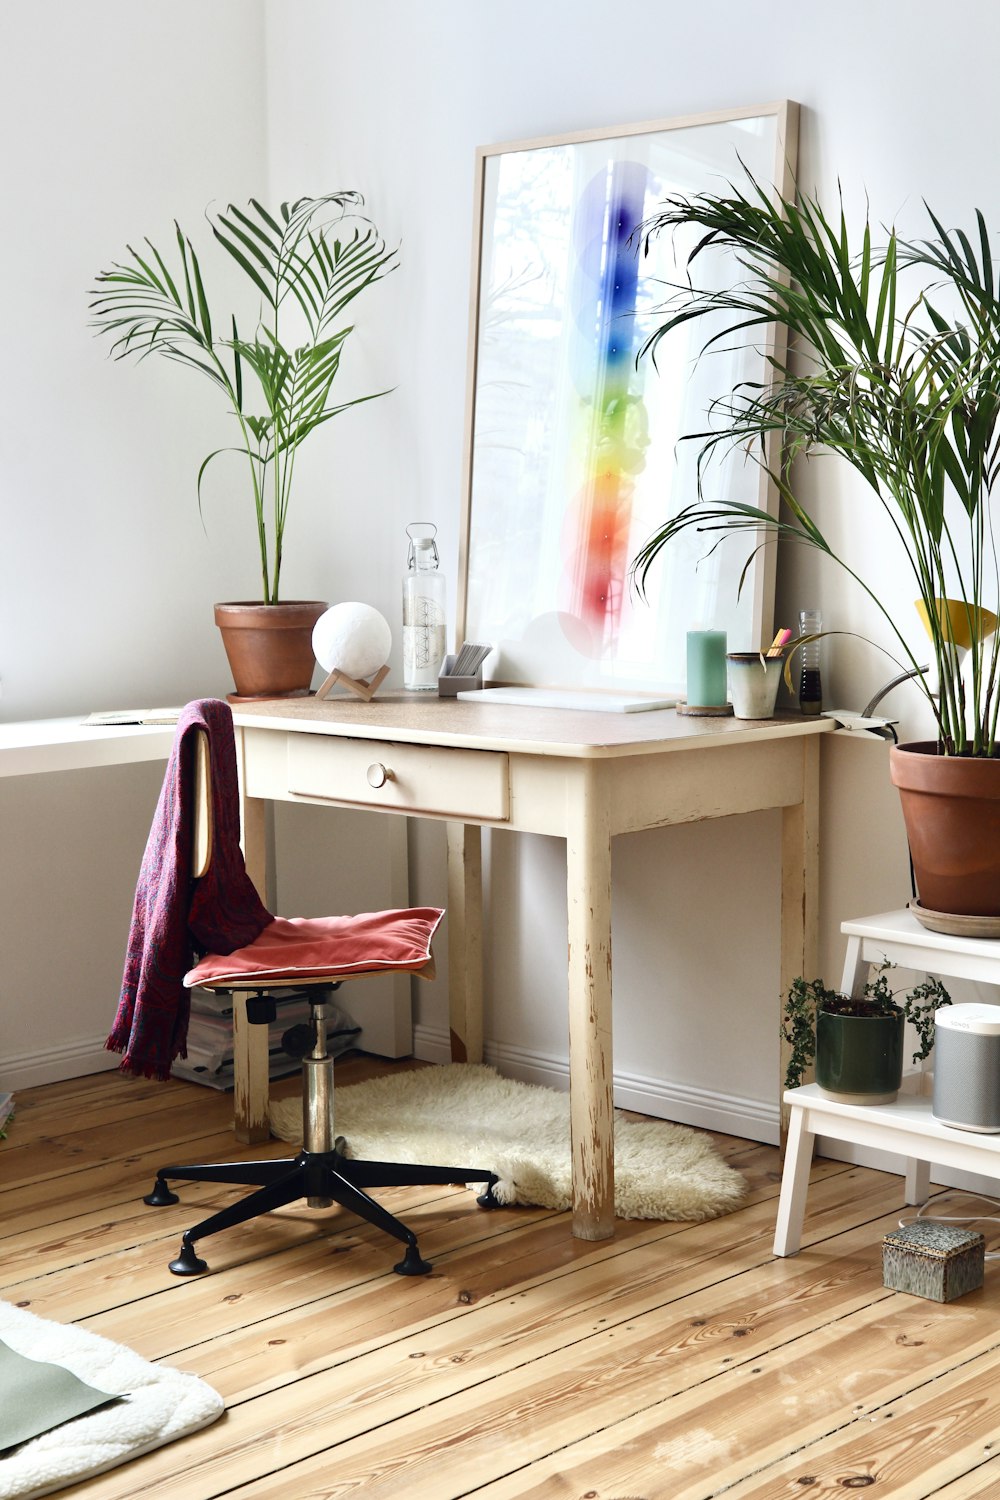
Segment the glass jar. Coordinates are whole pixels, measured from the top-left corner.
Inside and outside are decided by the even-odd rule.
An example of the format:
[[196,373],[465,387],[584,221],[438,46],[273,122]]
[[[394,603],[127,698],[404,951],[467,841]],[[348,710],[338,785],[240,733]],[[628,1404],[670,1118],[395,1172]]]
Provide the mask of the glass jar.
[[[819,640],[811,640],[801,647],[801,671],[799,697],[800,711],[806,715],[818,715],[822,709],[822,692],[820,646]],[[815,635],[822,631],[822,616],[819,610],[803,610],[799,616],[799,637]]]

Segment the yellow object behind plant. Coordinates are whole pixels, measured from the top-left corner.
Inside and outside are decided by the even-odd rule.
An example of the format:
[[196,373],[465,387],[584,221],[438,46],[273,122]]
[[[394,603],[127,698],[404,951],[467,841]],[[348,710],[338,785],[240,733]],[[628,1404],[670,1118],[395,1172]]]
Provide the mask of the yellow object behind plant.
[[[963,600],[935,598],[935,603],[941,632],[945,638],[964,650],[971,649],[974,633],[979,640],[983,640],[997,628],[998,616],[981,606],[977,607]],[[915,606],[929,637],[933,638],[925,600],[916,600]]]

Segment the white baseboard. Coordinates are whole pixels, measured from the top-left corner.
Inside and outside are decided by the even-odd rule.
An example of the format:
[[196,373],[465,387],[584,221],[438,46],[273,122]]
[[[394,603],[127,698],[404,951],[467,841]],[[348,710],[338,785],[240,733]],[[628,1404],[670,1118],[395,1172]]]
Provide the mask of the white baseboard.
[[[615,1106],[655,1117],[774,1144],[779,1140],[779,1106],[749,1098],[722,1094],[661,1079],[615,1071],[614,1078]],[[506,1076],[564,1091],[569,1087],[568,1059],[539,1054],[507,1044],[487,1041],[484,1046],[484,1060]],[[423,1060],[444,1063],[450,1062],[449,1034],[443,1029],[417,1025],[414,1029],[414,1054]]]
[[60,1044],[51,1045],[40,1051],[11,1055],[0,1060],[0,1091],[14,1091],[116,1069],[121,1059],[104,1048],[105,1034],[94,1037],[80,1038]]

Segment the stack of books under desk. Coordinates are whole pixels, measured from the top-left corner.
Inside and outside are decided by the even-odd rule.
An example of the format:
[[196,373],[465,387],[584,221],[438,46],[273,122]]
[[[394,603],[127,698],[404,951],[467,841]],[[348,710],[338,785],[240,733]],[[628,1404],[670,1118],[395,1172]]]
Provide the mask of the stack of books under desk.
[[[234,1083],[233,1040],[233,995],[193,989],[191,993],[191,1010],[187,1042],[187,1057],[174,1060],[172,1076],[220,1090],[232,1089]],[[269,1075],[272,1080],[297,1072],[301,1066],[301,1057],[289,1055],[282,1047],[282,1037],[291,1027],[310,1022],[309,1000],[299,992],[277,1002],[277,1019],[268,1026]],[[361,1030],[345,1012],[331,1006],[328,1015],[328,1050],[335,1055],[351,1046]]]

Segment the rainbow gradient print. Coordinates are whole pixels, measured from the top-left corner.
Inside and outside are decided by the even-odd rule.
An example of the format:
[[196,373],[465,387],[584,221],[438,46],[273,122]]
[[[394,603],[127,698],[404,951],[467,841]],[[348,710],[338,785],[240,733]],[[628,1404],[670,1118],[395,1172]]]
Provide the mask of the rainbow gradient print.
[[[666,196],[745,178],[769,181],[776,157],[776,126],[771,116],[721,121],[483,148],[477,180],[480,224],[474,316],[463,627],[467,639],[494,644],[488,675],[497,682],[569,688],[683,692],[686,631],[700,623],[726,630],[734,642],[750,642],[768,571],[756,562],[743,589],[746,550],[692,534],[662,554],[639,596],[630,573],[631,560],[665,519],[700,493],[699,445],[682,439],[704,431],[719,395],[768,376],[760,338],[726,340],[706,359],[698,358],[702,332],[680,329],[651,356],[639,356],[683,272],[696,240],[666,234],[645,242],[640,228]],[[740,453],[726,453],[707,475],[712,497],[760,501],[760,472]],[[698,255],[698,284],[727,285],[743,274],[730,249],[712,244]]]
[[595,658],[614,651],[628,584],[635,477],[643,470],[649,439],[648,420],[635,360],[639,341],[635,316],[639,278],[639,248],[632,235],[644,214],[650,172],[641,163],[612,160],[590,180],[579,198],[572,227],[573,265],[568,291],[571,310],[569,364],[577,399],[573,442],[574,484],[566,509],[562,537],[563,568],[559,586],[559,609],[584,629],[574,632],[576,646]]

